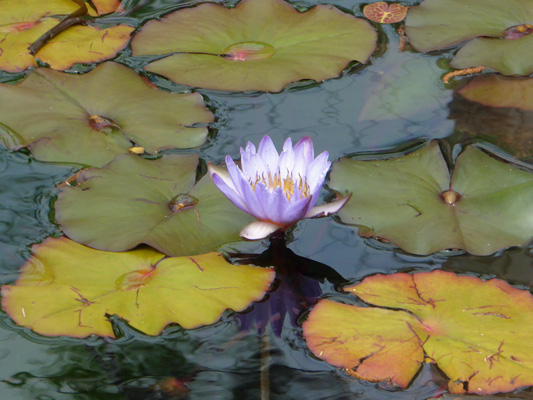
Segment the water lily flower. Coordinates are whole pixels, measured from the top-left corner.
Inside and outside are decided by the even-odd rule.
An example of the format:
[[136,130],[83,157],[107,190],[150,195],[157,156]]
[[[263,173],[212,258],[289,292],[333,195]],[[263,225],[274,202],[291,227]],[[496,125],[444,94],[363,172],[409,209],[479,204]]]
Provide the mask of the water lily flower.
[[328,160],[328,154],[326,150],[315,158],[311,137],[304,137],[293,146],[290,137],[284,142],[282,154],[278,153],[270,137],[264,136],[257,149],[250,141],[245,149],[241,148],[241,169],[237,166],[230,156],[226,157],[227,170],[210,163],[208,167],[214,183],[232,203],[258,220],[244,227],[240,234],[244,239],[255,240],[262,239],[279,230],[284,231],[303,218],[315,218],[329,215],[336,212],[349,200],[350,196],[340,198],[330,203],[315,207],[319,192],[331,164]]

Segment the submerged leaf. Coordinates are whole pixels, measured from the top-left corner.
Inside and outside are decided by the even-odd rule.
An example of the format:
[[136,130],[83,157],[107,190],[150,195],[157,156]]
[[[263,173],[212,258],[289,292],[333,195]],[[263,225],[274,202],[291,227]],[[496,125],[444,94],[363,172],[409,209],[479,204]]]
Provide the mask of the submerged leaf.
[[176,256],[206,253],[223,244],[239,240],[239,233],[243,226],[252,221],[252,217],[235,207],[215,186],[207,175],[195,184],[198,155],[168,155],[156,160],[144,160],[135,155],[122,155],[101,169],[93,168],[84,170],[76,179],[78,185],[62,189],[55,204],[57,220],[66,234],[72,239],[100,250],[121,251],[130,249],[141,243],[146,243],[166,254]]
[[359,234],[363,236],[377,236],[391,241],[405,251],[416,254],[429,254],[443,249],[458,248],[479,255],[487,255],[506,247],[525,244],[533,236],[533,174],[497,160],[476,147],[469,147],[458,156],[452,178],[436,141],[431,144],[404,157],[382,161],[362,161],[350,159],[343,159],[332,167],[330,187],[335,190],[355,193],[352,199],[338,214],[343,222],[359,226]]
[[320,81],[335,77],[353,60],[365,63],[376,48],[377,34],[367,21],[346,14],[332,6],[318,5],[303,13],[298,11],[283,0],[241,0],[235,7],[230,8],[214,3],[203,4],[195,7],[182,9],[166,16],[160,21],[155,20],[147,23],[132,41],[132,55],[169,55],[146,65],[145,70],[163,75],[178,83],[205,88],[237,91],[256,90],[279,92],[289,83],[304,79]]
[[482,66],[492,68],[505,75],[528,75],[533,72],[533,54],[530,50],[533,45],[532,29],[526,28],[533,23],[533,3],[529,0],[473,0],[466,3],[462,0],[424,0],[420,5],[410,8],[407,16],[405,29],[411,44],[418,50],[424,52],[443,49],[464,42],[468,42],[457,54],[450,64],[455,68],[465,68]]
[[254,301],[260,300],[268,289],[274,277],[274,269],[244,265],[234,266],[225,261],[221,254],[211,253],[190,257],[169,258],[151,248],[122,253],[103,252],[86,247],[65,238],[50,238],[33,248],[34,254],[21,269],[21,274],[15,285],[2,285],[2,307],[17,323],[43,335],[85,337],[91,335],[115,337],[108,315],[116,315],[129,322],[132,327],[149,335],[159,335],[168,324],[176,323],[187,329],[214,323],[227,308],[241,311]]
[[10,143],[10,149],[17,149],[27,146],[38,160],[70,162],[96,166],[101,166],[112,160],[115,155],[128,152],[133,142],[152,154],[167,148],[186,148],[201,146],[207,137],[207,127],[190,127],[197,123],[206,123],[212,121],[213,115],[204,105],[202,96],[196,93],[186,94],[174,94],[150,88],[135,72],[119,64],[109,62],[100,65],[85,75],[66,74],[42,68],[36,70],[18,85],[0,84],[0,123],[24,140],[19,143]]
[[344,289],[370,304],[388,308],[360,307],[323,300],[313,309],[303,327],[307,344],[313,353],[335,366],[355,370],[355,374],[362,379],[373,381],[386,380],[405,388],[415,375],[424,359],[424,352],[430,363],[435,363],[450,378],[449,391],[482,394],[511,391],[521,387],[533,385],[533,345],[530,339],[529,328],[533,322],[533,297],[529,292],[516,289],[502,280],[494,279],[485,282],[475,277],[461,276],[438,270],[410,275],[403,273],[367,277],[359,284]]

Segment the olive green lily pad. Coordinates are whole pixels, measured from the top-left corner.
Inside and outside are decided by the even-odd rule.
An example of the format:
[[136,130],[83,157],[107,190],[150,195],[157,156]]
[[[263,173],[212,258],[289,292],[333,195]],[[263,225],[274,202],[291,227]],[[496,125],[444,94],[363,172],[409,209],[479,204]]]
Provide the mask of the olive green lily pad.
[[132,40],[132,51],[134,56],[157,55],[169,55],[147,65],[145,69],[162,75],[178,83],[205,88],[237,91],[252,90],[279,92],[289,83],[304,79],[320,81],[338,76],[345,67],[353,60],[365,63],[376,48],[377,34],[368,22],[345,13],[332,6],[318,5],[305,12],[299,12],[284,0],[241,0],[233,9],[214,3],[203,4],[196,7],[183,9],[166,16],[161,20],[148,22]]
[[512,107],[527,111],[533,111],[533,78],[514,78],[504,77],[494,74],[489,74],[474,78],[468,85],[459,90],[460,94],[467,99],[487,106],[496,107]]
[[[10,72],[18,72],[37,65],[35,57],[29,53],[28,47],[42,35],[59,23],[61,19],[50,17],[54,15],[69,14],[79,9],[79,5],[69,0],[49,0],[40,2],[32,0],[0,0],[0,7],[2,11],[0,17],[0,69]],[[129,26],[121,25],[101,30],[95,27],[85,26],[72,27],[61,33],[40,51],[36,54],[37,58],[49,64],[52,68],[64,70],[79,62],[89,63],[96,62],[111,58],[126,46],[130,39],[130,35],[134,28]],[[88,9],[91,16],[97,14],[89,5]]]
[[161,91],[148,86],[135,72],[119,64],[108,62],[100,65],[85,75],[66,74],[42,68],[36,70],[18,85],[0,84],[0,122],[10,132],[9,149],[28,147],[36,158],[45,161],[72,162],[95,166],[101,166],[109,162],[118,154],[126,153],[133,143],[144,148],[146,152],[154,153],[167,148],[187,148],[200,146],[205,142],[208,132],[206,126],[192,127],[197,123],[207,123],[213,120],[213,114],[205,107],[201,94],[177,94]]
[[357,225],[361,236],[377,236],[392,242],[407,252],[423,255],[446,249],[462,249],[474,255],[488,255],[506,247],[524,244],[533,237],[533,174],[492,157],[480,149],[473,147],[466,148],[457,158],[452,178],[436,141],[401,158],[376,161],[364,161],[344,158],[333,166],[330,188],[343,192],[353,192],[352,198],[338,214],[343,222]]
[[20,276],[14,285],[2,285],[2,307],[16,323],[43,335],[85,337],[92,335],[114,337],[113,328],[108,316],[116,315],[126,320],[134,328],[148,335],[159,335],[167,325],[177,323],[187,330],[216,322],[227,308],[240,311],[248,307],[250,303],[261,299],[269,288],[274,276],[274,269],[245,265],[235,266],[230,264],[218,253],[211,253],[190,257],[168,257],[152,249],[144,249],[121,253],[103,252],[83,246],[63,237],[58,239],[50,238],[33,248],[34,255],[22,266]]
[[131,154],[117,157],[114,161],[101,169],[93,168],[84,170],[76,179],[77,185],[62,188],[55,204],[56,218],[64,232],[73,240],[101,250],[124,251],[145,243],[168,255],[177,256],[206,253],[223,244],[239,240],[239,231],[255,219],[237,208],[217,189],[207,174],[195,184],[198,155],[168,155],[156,160],[146,160]]
[[405,29],[411,43],[417,50],[424,52],[443,49],[465,42],[466,44],[456,55],[450,64],[455,68],[465,68],[483,66],[493,69],[505,75],[530,75],[533,71],[533,34],[533,3],[529,0],[510,0],[503,2],[499,0],[470,0],[467,4],[462,0],[424,0],[420,5],[410,8],[406,21]]
[[458,276],[452,273],[437,270],[410,275],[403,273],[366,277],[361,284],[344,288],[369,304],[387,308],[361,307],[322,300],[311,312],[303,327],[307,344],[313,353],[333,365],[351,370],[358,378],[373,381],[389,381],[403,388],[407,387],[424,361],[434,363],[450,378],[449,390],[454,393],[487,394],[512,391],[518,388],[533,385],[533,346],[529,329],[533,323],[533,297],[529,292],[517,289],[498,279],[485,281],[469,276]]

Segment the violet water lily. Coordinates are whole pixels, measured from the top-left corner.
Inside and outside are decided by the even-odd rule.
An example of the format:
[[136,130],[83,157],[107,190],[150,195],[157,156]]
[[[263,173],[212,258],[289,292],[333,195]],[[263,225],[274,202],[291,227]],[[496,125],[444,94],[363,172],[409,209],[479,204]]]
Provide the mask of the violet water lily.
[[281,154],[278,153],[270,137],[264,136],[257,149],[250,141],[245,149],[241,148],[241,168],[227,155],[226,160],[227,170],[210,163],[208,167],[214,183],[232,203],[258,220],[244,227],[240,236],[250,240],[262,239],[279,230],[284,231],[303,218],[314,218],[328,215],[337,212],[348,200],[350,196],[344,197],[327,204],[315,207],[319,192],[323,185],[330,164],[326,150],[315,158],[311,137],[304,137],[293,146],[290,137],[285,141]]

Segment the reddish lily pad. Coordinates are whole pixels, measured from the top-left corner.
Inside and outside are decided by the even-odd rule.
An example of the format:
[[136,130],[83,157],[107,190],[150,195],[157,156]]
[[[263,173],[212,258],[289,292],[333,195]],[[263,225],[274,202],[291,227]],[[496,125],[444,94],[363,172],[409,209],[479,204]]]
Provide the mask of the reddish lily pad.
[[357,225],[361,236],[377,236],[392,242],[407,252],[418,254],[428,254],[445,249],[458,248],[477,255],[487,255],[503,248],[524,244],[533,237],[533,174],[496,159],[476,147],[468,147],[457,158],[452,178],[437,143],[433,143],[403,157],[379,161],[363,161],[346,158],[335,164],[332,171],[330,187],[335,190],[353,192],[353,197],[338,214],[343,222]]
[[121,0],[92,0],[92,2],[96,8],[99,15],[101,15],[106,14],[122,10],[121,9]]
[[369,4],[364,7],[363,10],[365,17],[375,22],[385,24],[396,23],[402,21],[405,17],[409,8],[396,3],[389,4],[385,2],[377,2],[375,3]]
[[463,42],[468,42],[457,54],[450,64],[455,68],[465,68],[483,66],[491,68],[505,75],[528,75],[533,72],[533,54],[530,50],[533,46],[533,29],[529,29],[533,23],[533,3],[529,0],[510,0],[503,2],[499,0],[473,0],[466,3],[462,0],[424,0],[421,4],[410,9],[407,16],[405,29],[411,43],[417,50],[425,52],[447,48]]
[[483,281],[475,277],[461,276],[439,270],[414,274],[377,275],[365,278],[362,283],[344,289],[370,304],[388,309],[354,306],[323,300],[313,309],[303,327],[307,344],[313,353],[335,366],[354,370],[357,377],[373,381],[387,380],[403,388],[412,380],[424,359],[437,365],[450,379],[449,388],[451,392],[485,394],[511,391],[521,387],[533,385],[533,345],[530,338],[529,328],[533,322],[533,297],[529,292],[517,289],[498,279]]
[[205,88],[237,91],[256,90],[279,92],[289,83],[304,79],[320,81],[338,76],[345,67],[353,60],[365,63],[376,48],[377,34],[367,21],[353,17],[332,6],[318,5],[305,12],[300,12],[282,0],[241,0],[235,7],[230,8],[214,3],[203,4],[196,7],[183,9],[168,15],[161,20],[148,22],[132,41],[132,55],[170,55],[145,66],[146,71],[158,73],[178,83]]
[[134,155],[121,155],[102,169],[93,168],[84,170],[76,179],[78,185],[62,189],[55,204],[57,220],[66,234],[75,241],[101,250],[126,251],[144,242],[168,255],[181,256],[208,252],[223,244],[240,240],[239,231],[255,219],[237,208],[217,189],[208,174],[195,184],[198,155],[189,155],[168,155],[156,160],[146,160]]
[[512,78],[504,77],[494,74],[490,74],[477,77],[459,91],[460,94],[467,99],[487,106],[496,107],[513,107],[528,111],[533,111],[533,78]]
[[127,153],[133,142],[151,154],[167,148],[186,148],[199,146],[204,143],[208,133],[206,127],[190,127],[197,123],[206,123],[212,121],[213,115],[205,106],[200,94],[176,94],[160,91],[150,87],[133,71],[121,65],[109,62],[100,65],[85,75],[66,74],[46,69],[37,69],[18,85],[0,84],[0,123],[10,130],[19,141],[9,140],[9,147],[14,150],[27,146],[38,160],[71,162],[102,167],[118,154]]
[[159,335],[167,325],[177,323],[187,330],[216,322],[228,307],[239,312],[264,296],[274,277],[274,270],[246,265],[234,266],[225,261],[220,253],[211,253],[190,257],[178,257],[170,258],[152,249],[144,249],[123,253],[102,252],[80,245],[66,238],[50,238],[33,248],[34,255],[21,267],[21,274],[15,284],[2,286],[2,307],[16,323],[43,335],[85,337],[92,335],[115,337],[109,315],[117,315],[127,321],[134,328],[148,335]]
[[[59,23],[61,19],[50,17],[54,15],[69,14],[79,9],[79,5],[69,0],[54,0],[39,2],[28,0],[0,0],[0,6],[2,10],[0,17],[0,69],[10,72],[18,72],[37,65],[35,59],[29,52],[28,47],[47,31]],[[37,53],[36,57],[49,64],[53,69],[66,69],[78,62],[88,63],[101,61],[112,57],[127,45],[130,35],[134,28],[128,26],[121,25],[101,30],[95,27],[83,26],[73,27],[60,34],[41,50]],[[89,14],[96,15],[95,11],[89,7]]]

